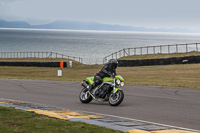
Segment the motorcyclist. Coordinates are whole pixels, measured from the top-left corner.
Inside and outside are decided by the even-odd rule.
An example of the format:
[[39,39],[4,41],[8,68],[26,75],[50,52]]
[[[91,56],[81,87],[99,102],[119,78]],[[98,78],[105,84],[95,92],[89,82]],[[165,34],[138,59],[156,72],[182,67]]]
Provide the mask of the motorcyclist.
[[117,75],[116,74],[116,69],[118,65],[118,61],[115,59],[110,59],[108,63],[109,64],[104,65],[102,69],[97,73],[96,74],[94,77],[94,82],[89,89],[90,93],[93,88],[94,90],[94,88],[102,83],[102,79],[105,77],[109,77]]

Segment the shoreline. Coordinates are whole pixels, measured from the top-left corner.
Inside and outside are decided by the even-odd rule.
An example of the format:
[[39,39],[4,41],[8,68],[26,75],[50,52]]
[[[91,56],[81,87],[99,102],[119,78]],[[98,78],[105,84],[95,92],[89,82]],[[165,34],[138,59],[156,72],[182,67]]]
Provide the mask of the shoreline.
[[69,29],[45,29],[29,28],[0,28],[0,30],[26,30],[35,31],[33,30],[38,31],[62,31],[67,32],[65,31],[74,32],[88,32],[103,33],[124,33],[128,34],[126,33],[135,34],[133,33],[138,34],[156,34],[171,35],[193,35],[200,36],[200,33],[192,33],[194,32],[189,33],[173,32],[150,32],[146,31],[148,32],[136,31],[117,31],[101,30],[77,30],[73,29],[75,30]]

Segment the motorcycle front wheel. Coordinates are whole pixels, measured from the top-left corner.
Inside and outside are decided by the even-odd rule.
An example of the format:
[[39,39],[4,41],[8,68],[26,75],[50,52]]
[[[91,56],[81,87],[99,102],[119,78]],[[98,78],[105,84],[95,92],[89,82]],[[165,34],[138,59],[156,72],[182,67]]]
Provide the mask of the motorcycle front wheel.
[[112,106],[116,106],[120,104],[123,100],[124,98],[124,94],[122,90],[119,90],[115,93],[111,93],[109,97],[109,104]]
[[91,96],[86,88],[83,88],[80,93],[79,98],[82,103],[88,103],[92,101],[92,96]]

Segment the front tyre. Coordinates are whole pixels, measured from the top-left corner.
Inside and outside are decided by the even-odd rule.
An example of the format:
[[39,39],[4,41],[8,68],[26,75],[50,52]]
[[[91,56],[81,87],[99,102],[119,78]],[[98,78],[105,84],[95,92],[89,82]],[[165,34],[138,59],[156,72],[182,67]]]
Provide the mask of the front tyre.
[[109,104],[112,106],[116,106],[120,104],[123,100],[124,98],[124,94],[122,90],[119,90],[115,93],[111,93],[109,97]]
[[79,98],[82,103],[87,103],[91,102],[92,98],[92,96],[91,96],[86,88],[83,88],[80,93]]

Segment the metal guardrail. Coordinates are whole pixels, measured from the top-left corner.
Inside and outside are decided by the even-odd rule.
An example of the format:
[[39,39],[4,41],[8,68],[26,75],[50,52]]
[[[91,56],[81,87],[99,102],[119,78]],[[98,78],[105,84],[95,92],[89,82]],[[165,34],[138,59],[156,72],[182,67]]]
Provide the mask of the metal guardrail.
[[188,44],[182,44],[166,45],[151,46],[141,47],[129,48],[125,48],[116,52],[113,53],[103,58],[103,63],[105,63],[109,61],[107,60],[113,59],[117,59],[125,56],[136,55],[154,54],[160,54],[181,53],[189,52],[194,51],[200,51],[200,43],[190,43]]
[[83,62],[83,58],[71,56],[66,55],[57,53],[55,52],[33,52],[29,51],[31,52],[0,52],[0,58],[61,58],[70,59],[81,63]]

